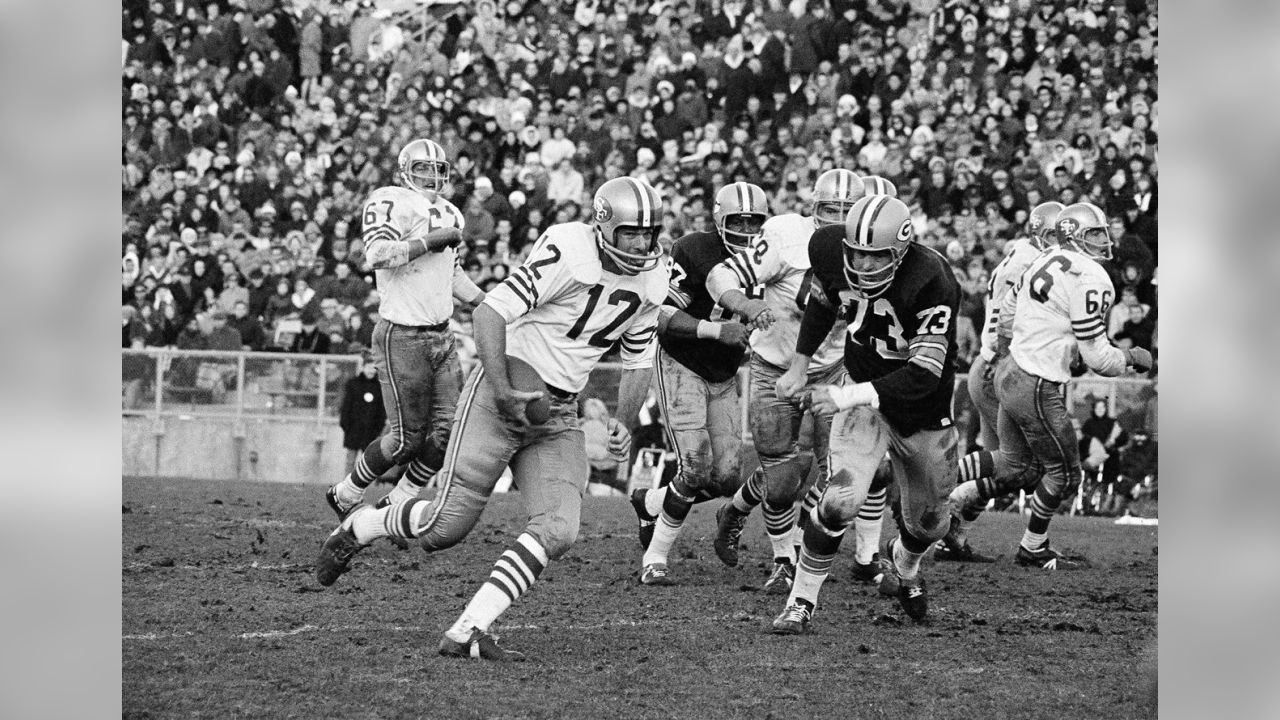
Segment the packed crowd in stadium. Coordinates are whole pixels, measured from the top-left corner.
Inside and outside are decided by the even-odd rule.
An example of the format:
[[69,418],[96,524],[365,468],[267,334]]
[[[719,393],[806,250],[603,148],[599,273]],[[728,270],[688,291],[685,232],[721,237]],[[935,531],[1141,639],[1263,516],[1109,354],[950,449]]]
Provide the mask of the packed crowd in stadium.
[[[654,392],[675,469],[669,483],[634,488],[642,586],[676,585],[682,563],[670,553],[693,506],[717,499],[715,555],[734,568],[746,519],[760,507],[774,560],[762,590],[787,597],[772,633],[807,634],[822,584],[848,530],[856,581],[876,585],[917,622],[929,616],[922,561],[997,562],[968,543],[968,531],[994,500],[1025,492],[1029,516],[1013,562],[1049,571],[1080,560],[1051,547],[1049,524],[1099,463],[1154,470],[1155,449],[1143,427],[1129,440],[1104,403],[1079,424],[1065,397],[1073,376],[1145,375],[1156,368],[1156,13],[1146,2],[1007,3],[774,0],[410,3],[241,3],[124,5],[122,346],[339,353],[370,349],[388,429],[352,449],[350,471],[323,495],[339,524],[323,541],[313,570],[320,586],[334,585],[360,551],[380,539],[442,552],[466,539],[508,469],[530,518],[441,641],[441,655],[519,661],[523,654],[499,647],[491,627],[577,539],[588,460],[580,407],[593,370],[606,355],[618,359],[616,416],[596,415],[595,446],[627,468],[646,399]],[[982,438],[961,456],[953,396],[963,372]],[[404,472],[388,495],[366,503],[369,485],[398,466]],[[899,534],[880,542],[890,504]],[[812,422],[812,445],[801,444],[803,423]]]
[[[122,141],[122,286],[123,346],[353,352],[370,345],[378,301],[372,273],[362,259],[360,206],[371,190],[394,183],[396,152],[414,136],[437,140],[454,166],[448,196],[466,215],[463,267],[480,287],[490,289],[520,263],[534,240],[552,223],[589,218],[591,192],[609,177],[632,176],[650,183],[666,200],[662,242],[711,226],[710,200],[722,185],[741,179],[763,187],[773,213],[808,211],[813,180],[833,166],[891,179],[910,208],[919,240],[946,254],[962,284],[961,364],[976,354],[988,276],[1038,202],[1090,200],[1108,212],[1117,246],[1109,270],[1118,295],[1107,332],[1115,342],[1155,348],[1157,237],[1157,64],[1155,3],[936,2],[728,0],[443,3],[426,12],[399,13],[400,3],[248,0],[206,3],[123,2]],[[302,332],[277,333],[282,320],[302,321]]]

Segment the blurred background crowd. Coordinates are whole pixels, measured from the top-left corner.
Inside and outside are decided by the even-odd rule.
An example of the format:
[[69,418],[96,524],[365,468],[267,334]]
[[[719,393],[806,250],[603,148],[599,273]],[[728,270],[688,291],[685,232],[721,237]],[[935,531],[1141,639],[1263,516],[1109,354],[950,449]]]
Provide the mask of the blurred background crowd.
[[[276,0],[124,0],[122,10],[122,345],[349,354],[368,346],[378,304],[373,275],[362,263],[359,206],[368,191],[394,182],[396,153],[410,139],[427,136],[442,144],[454,166],[450,198],[466,215],[464,268],[485,289],[504,279],[547,225],[588,217],[591,193],[605,179],[626,175],[648,180],[665,198],[664,241],[711,227],[710,198],[725,183],[743,179],[765,188],[775,212],[807,212],[811,183],[821,171],[837,166],[890,178],[914,213],[919,237],[951,260],[965,292],[960,335],[962,366],[976,352],[988,275],[1038,202],[1090,200],[1108,212],[1117,246],[1110,271],[1118,293],[1108,328],[1115,343],[1157,348],[1158,68],[1156,4],[1145,0],[948,0],[526,0],[463,2]],[[465,340],[468,318],[460,313],[457,330]]]

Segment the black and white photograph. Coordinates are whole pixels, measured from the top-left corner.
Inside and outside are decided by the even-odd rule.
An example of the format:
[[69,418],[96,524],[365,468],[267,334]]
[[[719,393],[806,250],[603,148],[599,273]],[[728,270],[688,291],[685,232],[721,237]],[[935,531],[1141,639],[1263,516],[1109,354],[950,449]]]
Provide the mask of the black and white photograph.
[[[1159,701],[1160,15],[1153,0],[121,0],[120,702],[123,718],[693,718],[878,718],[1118,720],[1176,712]],[[1249,550],[1204,533],[1195,544],[1224,554],[1221,568],[1198,562],[1193,580],[1244,603],[1232,577],[1254,575]],[[1243,315],[1256,305],[1237,300],[1202,305]],[[1233,505],[1275,503],[1236,493]],[[1207,399],[1200,420],[1221,415]]]

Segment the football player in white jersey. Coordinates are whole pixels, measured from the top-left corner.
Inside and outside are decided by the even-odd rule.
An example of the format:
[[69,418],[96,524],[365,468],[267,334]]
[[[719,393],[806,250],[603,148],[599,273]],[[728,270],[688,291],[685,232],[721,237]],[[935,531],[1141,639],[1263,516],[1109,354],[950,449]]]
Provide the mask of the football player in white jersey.
[[367,485],[397,464],[408,465],[403,476],[384,503],[411,498],[434,477],[443,462],[462,379],[453,335],[448,326],[456,299],[475,306],[485,295],[459,267],[455,250],[465,221],[457,207],[440,195],[450,180],[450,166],[441,147],[429,139],[416,139],[405,145],[398,155],[398,186],[384,186],[371,193],[362,209],[365,260],[375,271],[380,300],[379,321],[373,331],[373,351],[390,430],[363,451],[352,472],[326,492],[326,500],[341,521],[361,501]]
[[[380,536],[416,538],[429,553],[461,542],[475,525],[504,469],[510,467],[530,517],[524,531],[499,559],[486,580],[440,642],[441,655],[504,661],[523,659],[523,654],[499,647],[489,629],[499,615],[532,586],[549,561],[562,555],[577,538],[582,497],[589,475],[584,436],[577,414],[577,398],[602,355],[620,341],[622,367],[616,418],[609,423],[609,450],[617,457],[626,457],[633,428],[650,384],[659,309],[667,295],[669,270],[658,240],[663,206],[654,189],[630,177],[607,181],[595,192],[593,224],[570,222],[551,226],[536,243],[524,264],[487,296],[473,314],[479,363],[465,383],[435,500],[410,498],[377,510],[364,504],[355,508],[324,543],[317,565],[317,580],[330,586],[346,570],[352,555]],[[529,373],[535,373],[540,390],[526,390]]]
[[996,368],[1008,355],[997,355],[997,338],[1001,307],[1005,295],[1015,287],[1025,271],[1037,257],[1056,244],[1056,220],[1064,206],[1057,202],[1045,202],[1033,208],[1028,219],[1026,236],[1015,242],[1011,253],[996,266],[989,281],[986,303],[986,316],[981,335],[980,353],[970,367],[967,378],[968,394],[981,419],[982,450],[971,452],[961,460],[960,483],[952,494],[952,526],[935,554],[935,559],[943,561],[993,562],[994,558],[976,552],[967,542],[967,532],[989,500],[1021,489],[1000,487],[992,483],[996,454],[1000,447],[997,429],[998,401],[994,381]]
[[[1113,282],[1098,261],[1110,259],[1112,243],[1106,214],[1090,203],[1079,203],[1065,207],[1055,220],[1059,244],[1036,259],[1023,274],[1016,289],[1006,294],[1001,307],[999,343],[1008,343],[1009,360],[998,364],[995,379],[1000,404],[998,414],[1000,449],[996,483],[1011,487],[1022,487],[1044,470],[1031,499],[1031,515],[1015,559],[1018,564],[1055,570],[1063,558],[1049,546],[1048,528],[1066,487],[1080,481],[1081,469],[1077,437],[1065,404],[1065,387],[1071,377],[1071,367],[1078,357],[1090,369],[1102,376],[1120,375],[1128,366],[1144,372],[1152,367],[1152,354],[1144,348],[1119,349],[1111,345],[1106,335],[1106,317],[1114,296]],[[1005,475],[1023,478],[1007,480]]]
[[[747,319],[756,329],[751,340],[750,381],[750,420],[753,442],[763,468],[763,478],[753,475],[717,513],[716,554],[727,566],[737,566],[740,535],[752,509],[763,502],[766,532],[773,552],[774,565],[763,589],[770,594],[788,594],[794,577],[796,557],[796,508],[816,455],[819,463],[818,477],[825,480],[830,415],[814,415],[814,453],[801,452],[798,443],[804,411],[796,394],[808,385],[842,385],[845,374],[843,366],[844,323],[834,325],[806,371],[788,374],[811,284],[809,241],[819,227],[842,224],[849,209],[865,194],[862,180],[849,170],[835,169],[823,173],[814,184],[812,215],[787,214],[768,219],[752,246],[717,265],[708,276],[707,286],[712,298],[721,306]],[[865,533],[874,526],[875,538],[859,537],[858,548],[864,551],[856,561],[869,581],[876,580],[876,553],[884,504],[884,486],[863,508],[869,520],[857,524]],[[799,518],[803,522],[806,512],[821,493],[821,479]],[[750,298],[746,290],[764,285],[763,298]],[[789,392],[780,396],[780,384]]]

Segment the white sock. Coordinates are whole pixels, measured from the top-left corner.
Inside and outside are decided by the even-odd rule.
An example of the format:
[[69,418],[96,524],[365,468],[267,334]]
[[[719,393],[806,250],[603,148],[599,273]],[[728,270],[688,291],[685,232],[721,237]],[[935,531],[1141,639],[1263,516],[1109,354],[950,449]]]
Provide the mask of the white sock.
[[347,520],[359,543],[366,545],[379,538],[387,537],[388,533],[386,529],[386,519],[391,511],[391,506],[377,509],[370,507],[362,508],[353,513]]
[[656,522],[654,528],[654,534],[649,547],[644,554],[642,560],[642,565],[646,566],[656,563],[666,564],[669,551],[679,535],[683,522],[677,523],[662,512]]
[[768,535],[769,540],[772,548],[774,560],[784,559],[795,565],[796,559],[795,527],[780,535]]
[[495,565],[489,577],[477,592],[446,635],[457,642],[464,642],[469,638],[473,628],[487,632],[492,623],[532,586],[548,562],[548,558],[540,543],[529,534],[524,532],[517,540],[515,546],[503,553]]
[[882,489],[868,495],[854,521],[855,549],[854,556],[857,563],[865,565],[871,562],[878,551],[883,525],[883,517],[886,495],[886,490]]
[[335,492],[340,505],[346,508],[353,506],[361,502],[364,496],[364,490],[355,485],[350,473],[344,479],[334,486]]
[[407,474],[401,477],[397,484],[388,495],[389,501],[392,504],[417,497],[421,487],[409,480]]
[[974,504],[981,502],[976,481],[966,481],[956,486],[950,494],[949,499],[956,507],[962,510]]
[[1048,540],[1048,534],[1033,533],[1029,530],[1026,530],[1020,543],[1023,548],[1032,551],[1038,550],[1045,546]]
[[913,580],[918,574],[924,553],[913,553],[905,549],[899,538],[893,542],[893,560],[898,573],[901,578],[907,580]]
[[644,503],[645,511],[651,516],[655,517],[661,514],[664,501],[665,501],[668,486],[664,486],[656,489],[650,489],[646,492]]

